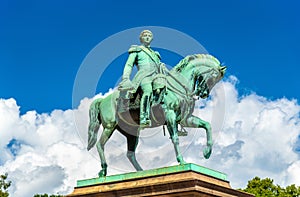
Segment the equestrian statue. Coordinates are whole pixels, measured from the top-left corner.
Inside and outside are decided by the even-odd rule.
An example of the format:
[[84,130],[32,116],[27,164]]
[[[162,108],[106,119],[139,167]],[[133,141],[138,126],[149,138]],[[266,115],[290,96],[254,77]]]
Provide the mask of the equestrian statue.
[[[202,153],[207,160],[211,156],[213,141],[212,142],[211,124],[193,115],[196,100],[200,98],[204,99],[208,97],[210,92],[214,85],[222,79],[226,71],[226,67],[221,65],[219,61],[211,55],[203,54],[188,55],[169,71],[161,61],[159,53],[154,51],[150,48],[150,44],[153,38],[152,32],[148,30],[144,30],[140,36],[141,45],[134,45],[130,47],[128,60],[125,65],[122,80],[117,89],[105,97],[96,99],[92,103],[89,111],[88,144],[87,149],[89,150],[96,145],[101,162],[102,169],[99,173],[99,178],[107,175],[107,164],[104,152],[105,145],[115,130],[117,130],[127,138],[127,157],[137,171],[142,171],[142,168],[136,159],[135,152],[138,144],[140,132],[147,128],[151,128],[166,125],[175,150],[176,158],[179,164],[184,164],[185,162],[179,148],[179,136],[187,135],[186,131],[180,131],[177,127],[203,128],[206,132],[207,143]],[[131,71],[135,64],[139,70],[131,81],[130,79]],[[104,127],[98,142],[97,138],[100,125]]]

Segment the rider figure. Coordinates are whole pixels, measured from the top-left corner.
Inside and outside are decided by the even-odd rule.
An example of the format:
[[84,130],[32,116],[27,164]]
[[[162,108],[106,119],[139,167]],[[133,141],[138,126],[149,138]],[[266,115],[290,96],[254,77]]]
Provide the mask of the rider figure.
[[[119,90],[124,91],[128,91],[132,93],[136,92],[137,88],[141,85],[142,93],[142,97],[140,103],[140,125],[143,126],[150,125],[150,98],[153,89],[152,84],[155,75],[162,72],[164,65],[160,61],[160,56],[158,52],[154,51],[150,48],[150,44],[153,39],[153,35],[151,31],[147,30],[143,30],[140,35],[140,40],[141,44],[140,46],[136,45],[132,45],[128,51],[129,52],[129,56],[125,65],[123,73],[122,80],[119,86]],[[130,76],[134,65],[136,64],[138,71],[131,82],[130,80]],[[124,99],[129,99],[128,97]]]

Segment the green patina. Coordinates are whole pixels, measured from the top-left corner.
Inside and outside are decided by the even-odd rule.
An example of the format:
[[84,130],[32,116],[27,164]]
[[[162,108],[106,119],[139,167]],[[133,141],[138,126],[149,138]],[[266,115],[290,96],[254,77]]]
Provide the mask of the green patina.
[[179,165],[161,168],[148,170],[141,171],[109,176],[90,179],[82,180],[78,180],[77,183],[77,187],[82,187],[99,184],[104,183],[109,183],[127,180],[144,178],[148,177],[164,175],[177,173],[182,172],[191,171],[199,173],[213,177],[222,180],[227,181],[227,175],[223,173],[210,169],[205,167],[190,163],[187,164]]
[[[188,55],[169,71],[163,62],[161,62],[159,53],[152,50],[150,44],[153,38],[152,32],[148,30],[143,30],[140,35],[141,46],[134,45],[129,48],[129,55],[124,68],[122,79],[117,89],[107,96],[94,100],[90,107],[89,114],[90,120],[88,128],[88,142],[87,151],[96,146],[101,162],[102,169],[98,172],[99,177],[105,177],[107,173],[107,164],[104,152],[105,145],[116,129],[127,138],[127,157],[137,171],[142,171],[143,169],[137,161],[135,153],[142,130],[146,128],[151,128],[166,125],[169,135],[174,147],[176,158],[179,164],[183,165],[185,162],[179,148],[179,136],[183,136],[188,134],[184,127],[204,129],[206,133],[206,145],[202,151],[204,158],[208,159],[212,152],[213,141],[212,138],[212,131],[210,123],[203,120],[193,114],[196,100],[201,98],[204,99],[208,97],[214,85],[220,81],[224,76],[226,69],[215,57],[207,54],[200,54]],[[130,77],[134,66],[137,66],[138,71],[131,81]],[[101,125],[103,127],[100,139],[98,139],[98,132]],[[140,174],[147,174],[147,172],[143,172]],[[101,178],[104,180],[110,179],[108,178]],[[179,126],[182,128],[180,131]]]

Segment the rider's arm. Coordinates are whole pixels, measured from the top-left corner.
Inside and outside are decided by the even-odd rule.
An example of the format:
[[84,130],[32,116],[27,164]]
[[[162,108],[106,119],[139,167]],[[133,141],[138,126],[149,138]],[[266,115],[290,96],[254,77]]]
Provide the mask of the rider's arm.
[[126,80],[129,79],[132,71],[132,69],[134,65],[137,55],[137,53],[135,52],[131,52],[133,53],[130,53],[125,65],[123,73],[122,80]]

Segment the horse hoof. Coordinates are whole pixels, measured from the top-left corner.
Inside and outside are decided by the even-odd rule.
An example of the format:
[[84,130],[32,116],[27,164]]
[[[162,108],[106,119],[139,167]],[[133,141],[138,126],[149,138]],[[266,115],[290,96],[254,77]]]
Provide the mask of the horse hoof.
[[180,165],[182,165],[186,164],[186,163],[183,158],[184,157],[180,156],[178,158],[177,156],[177,160]]
[[106,170],[101,170],[98,174],[99,177],[105,177],[107,173]]
[[203,151],[203,155],[205,159],[208,159],[210,157],[212,150],[210,147],[205,147]]

